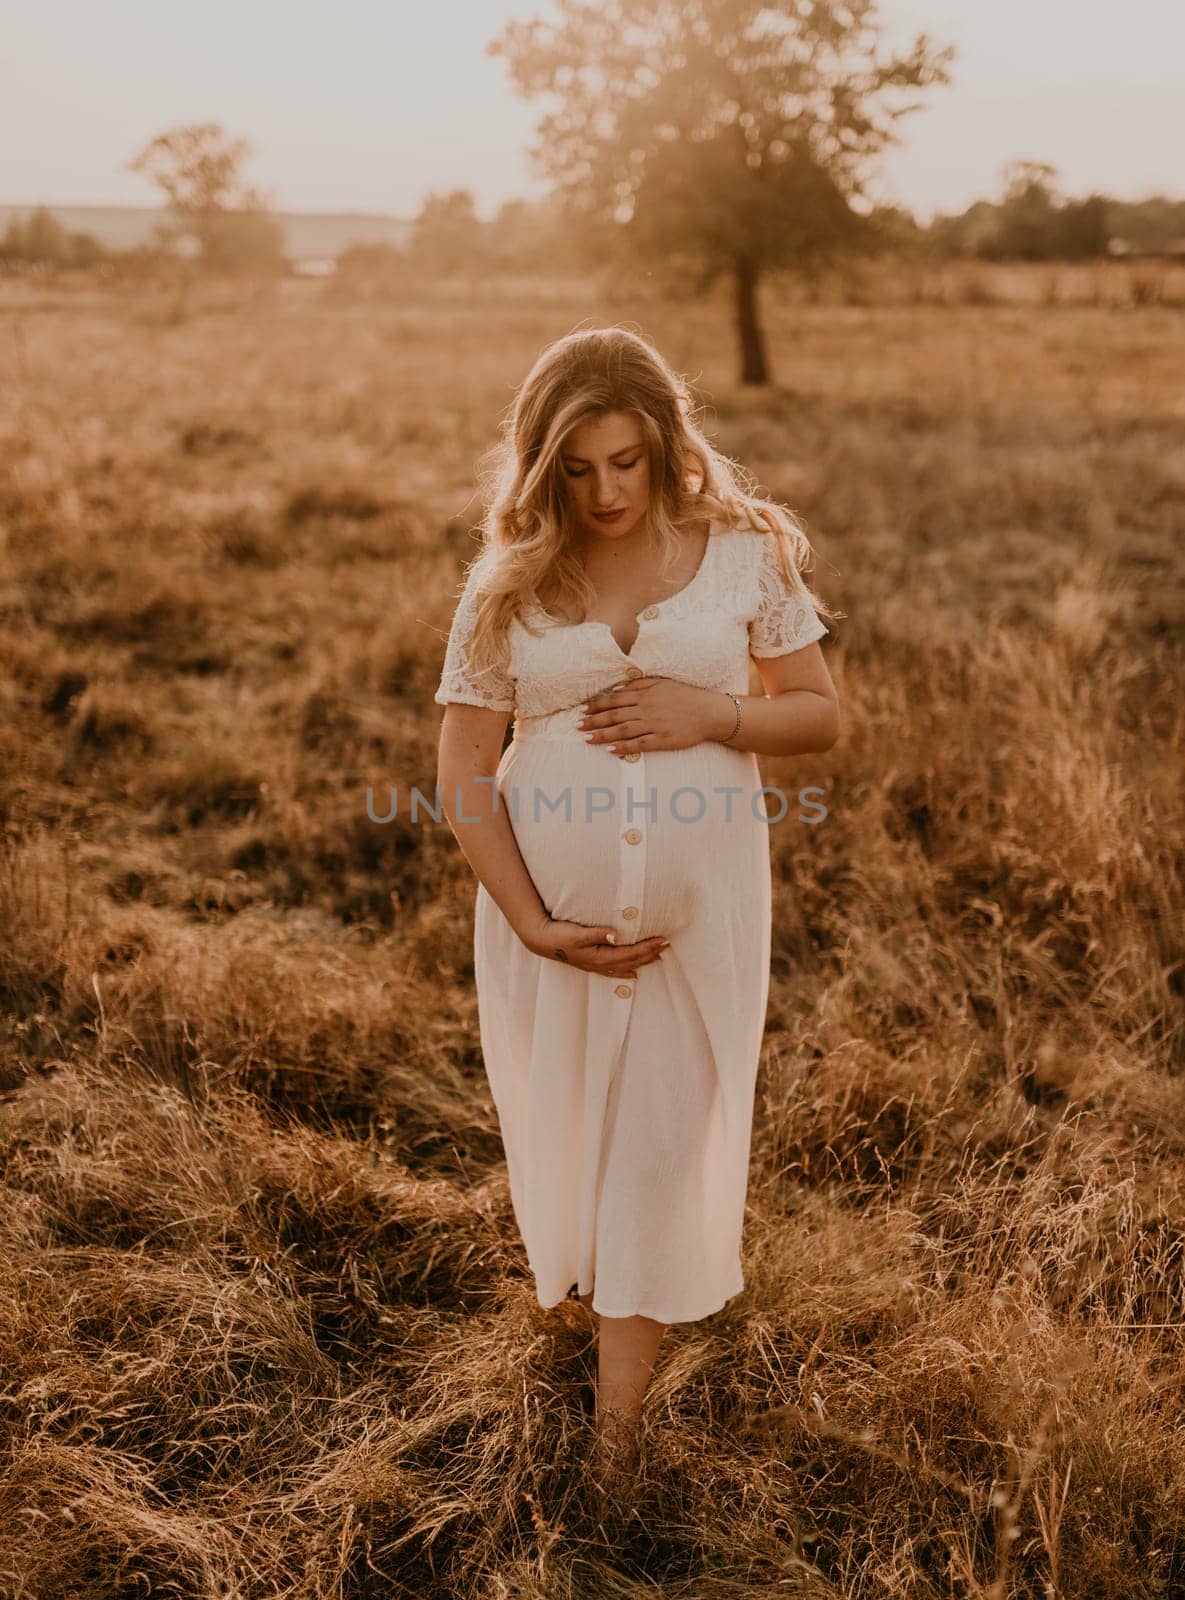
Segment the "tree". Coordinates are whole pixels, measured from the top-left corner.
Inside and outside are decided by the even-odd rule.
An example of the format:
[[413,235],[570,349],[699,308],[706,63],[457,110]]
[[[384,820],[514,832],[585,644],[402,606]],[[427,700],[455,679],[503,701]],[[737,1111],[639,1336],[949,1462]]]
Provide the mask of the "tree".
[[958,216],[935,216],[928,231],[929,242],[936,251],[992,259],[1016,258],[1029,260],[1082,259],[1107,254],[1115,202],[1096,192],[1083,199],[1058,202],[1053,187],[1056,169],[1046,163],[1018,162],[1006,168],[1004,196],[999,203],[977,201]]
[[1162,195],[1153,195],[1139,201],[1107,199],[1107,234],[1127,241],[1138,249],[1154,251],[1163,249],[1173,241],[1185,238],[1185,199],[1171,199]]
[[173,217],[173,224],[157,230],[163,242],[171,245],[182,239],[192,240],[203,265],[215,270],[232,271],[281,266],[283,259],[283,227],[270,212],[262,193],[244,183],[242,168],[252,148],[244,138],[230,139],[219,123],[205,122],[171,127],[148,143],[129,164],[129,170],[148,177],[158,186]]
[[1057,173],[1055,167],[1045,162],[1015,161],[1004,169],[1004,195],[1000,209],[999,252],[1006,257],[1033,260],[1047,258],[1057,253],[1057,203],[1054,188]]
[[414,222],[408,244],[408,257],[418,265],[445,272],[473,264],[484,251],[484,225],[476,214],[474,197],[470,189],[460,188],[446,193],[429,192]]
[[553,273],[577,270],[589,260],[587,243],[574,236],[569,217],[552,196],[534,200],[512,198],[503,202],[492,219],[484,226],[486,254],[492,264],[500,270],[545,270]]
[[11,215],[0,243],[0,261],[63,267],[90,267],[103,260],[104,250],[92,234],[64,229],[50,210],[44,206],[38,206],[24,219]]
[[923,244],[924,233],[915,216],[905,207],[894,205],[878,205],[868,213],[868,222],[882,249],[916,253]]
[[774,266],[806,267],[870,240],[872,230],[861,210],[865,163],[895,139],[891,123],[917,104],[879,105],[891,91],[947,82],[953,47],[935,50],[921,33],[907,53],[882,60],[873,0],[555,0],[558,21],[512,21],[486,52],[506,59],[517,89],[525,96],[555,95],[558,107],[542,118],[532,160],[569,208],[610,233],[616,227],[638,258],[691,257],[700,265],[704,287],[726,272],[733,278],[742,383],[770,381],[756,298],[761,274]]
[[1066,202],[1058,214],[1059,253],[1067,259],[1082,259],[1106,254],[1109,237],[1107,222],[1107,200],[1102,194],[1093,193],[1084,199]]
[[1072,259],[1105,254],[1109,237],[1106,199],[1097,193],[1078,201],[1059,201],[1056,191],[1057,169],[1046,162],[1018,161],[1004,168],[1004,196],[999,208],[999,225],[995,254],[1024,259]]

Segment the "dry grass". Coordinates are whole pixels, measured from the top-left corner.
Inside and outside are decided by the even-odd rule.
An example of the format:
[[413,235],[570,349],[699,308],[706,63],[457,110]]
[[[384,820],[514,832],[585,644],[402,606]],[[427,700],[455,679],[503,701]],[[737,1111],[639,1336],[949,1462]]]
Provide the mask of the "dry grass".
[[[1084,277],[956,271],[807,297],[771,293],[766,309],[777,388],[738,392],[726,291],[694,306],[626,284],[432,284],[393,298],[358,283],[205,292],[181,306],[167,288],[14,283],[0,293],[1,866],[4,1469],[0,1499],[0,1587],[16,1600],[74,1597],[695,1595],[1154,1597],[1185,1591],[1182,1248],[1185,1232],[1185,1007],[1181,786],[1185,438],[1179,286],[1132,288],[1150,269],[1107,264]],[[804,514],[820,553],[816,581],[847,616],[826,648],[845,704],[846,736],[827,756],[763,763],[767,783],[825,786],[823,826],[777,825],[774,976],[754,1135],[744,1293],[714,1318],[669,1331],[649,1397],[643,1522],[616,1553],[597,1545],[580,1495],[594,1354],[579,1307],[539,1308],[516,1234],[477,1038],[471,947],[472,878],[446,826],[408,820],[409,788],[434,786],[437,672],[476,504],[473,471],[518,380],[545,341],[587,318],[634,321],[709,393],[717,440]],[[367,818],[367,786],[401,794],[395,823]]]

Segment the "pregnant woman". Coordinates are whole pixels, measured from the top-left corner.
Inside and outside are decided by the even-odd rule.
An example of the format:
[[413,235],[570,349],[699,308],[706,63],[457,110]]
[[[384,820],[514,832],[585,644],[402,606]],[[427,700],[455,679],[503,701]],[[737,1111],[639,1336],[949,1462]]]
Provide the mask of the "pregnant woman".
[[[483,547],[464,578],[435,701],[444,706],[437,778],[446,815],[477,878],[474,954],[482,1052],[506,1152],[511,1200],[541,1306],[575,1295],[598,1317],[597,1468],[620,1488],[637,1465],[638,1417],[665,1326],[710,1316],[742,1289],[741,1243],[756,1076],[768,998],[771,945],[770,825],[793,801],[776,791],[768,812],[756,755],[827,751],[840,730],[835,690],[817,642],[828,631],[800,573],[811,546],[789,512],[748,492],[739,467],[713,449],[693,420],[687,388],[648,342],[622,328],[581,331],[550,344],[521,385],[501,447],[501,467],[485,518]],[[751,657],[766,692],[749,695]],[[502,749],[510,713],[514,739]]]

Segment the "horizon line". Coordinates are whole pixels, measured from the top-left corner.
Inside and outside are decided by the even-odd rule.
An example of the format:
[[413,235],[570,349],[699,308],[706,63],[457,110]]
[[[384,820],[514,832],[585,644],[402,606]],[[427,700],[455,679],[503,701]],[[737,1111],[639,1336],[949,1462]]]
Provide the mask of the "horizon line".
[[[170,206],[115,201],[25,200],[0,199],[0,207],[8,210],[65,209],[80,211],[116,211],[155,214],[170,211]],[[268,204],[265,208],[277,216],[340,218],[363,218],[386,222],[413,224],[418,213],[404,214],[387,211],[353,208],[339,210]],[[1158,200],[1173,204],[1185,203],[1185,192],[1174,194],[1163,188],[1148,186],[1139,193],[1121,193],[1092,187],[1081,194],[1067,194],[1064,198],[1072,203],[1099,193],[1103,199],[1123,204],[1138,205]],[[872,198],[873,208],[901,209],[929,224],[939,215],[958,216],[958,210],[945,210],[939,206],[910,206],[903,198]],[[1003,199],[978,195],[964,202],[963,212],[980,203],[999,205]],[[534,203],[547,197],[531,197],[523,195],[506,197]],[[481,208],[478,197],[474,194],[475,208],[480,213]],[[464,189],[468,185],[460,184],[453,187]]]
[[[167,205],[145,205],[136,203],[81,201],[15,201],[0,199],[0,207],[8,209],[49,209],[142,211],[152,213],[172,209]],[[297,210],[287,206],[267,206],[268,210],[277,215],[321,216],[326,217],[365,217],[385,221],[412,222],[415,218],[396,213],[354,209],[339,210]]]

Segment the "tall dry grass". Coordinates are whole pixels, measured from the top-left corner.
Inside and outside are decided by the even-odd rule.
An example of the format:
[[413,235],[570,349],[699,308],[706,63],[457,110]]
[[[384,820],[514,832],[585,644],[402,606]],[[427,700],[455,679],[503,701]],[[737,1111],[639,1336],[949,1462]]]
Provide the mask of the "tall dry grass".
[[[1164,297],[1107,301],[1101,276],[1094,296],[882,293],[766,302],[776,388],[738,392],[726,292],[694,304],[626,283],[427,284],[398,298],[347,283],[205,293],[181,308],[166,289],[11,284],[0,299],[0,586],[3,620],[0,921],[4,1464],[0,1485],[0,1584],[15,1597],[617,1594],[1154,1597],[1185,1591],[1185,1437],[1181,1432],[1185,1126],[1181,776],[1185,421],[1180,313]],[[473,465],[541,344],[585,319],[634,321],[707,391],[716,439],[804,515],[820,555],[815,581],[847,615],[825,647],[846,708],[844,739],[826,756],[763,763],[767,783],[825,788],[826,823],[774,825],[774,973],[753,1140],[745,1291],[715,1317],[668,1332],[649,1396],[641,1519],[616,1551],[598,1544],[581,1495],[595,1350],[580,1307],[539,1308],[516,1233],[477,1038],[471,943],[472,878],[446,826],[407,817],[409,788],[434,786],[437,670],[477,504]]]

